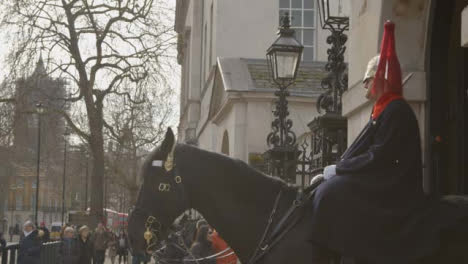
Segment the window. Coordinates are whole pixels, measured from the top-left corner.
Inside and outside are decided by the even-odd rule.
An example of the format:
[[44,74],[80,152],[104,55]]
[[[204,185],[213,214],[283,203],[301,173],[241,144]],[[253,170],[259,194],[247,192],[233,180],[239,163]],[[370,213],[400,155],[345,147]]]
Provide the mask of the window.
[[33,210],[35,210],[36,204],[36,199],[35,194],[32,194],[30,197],[31,201],[30,203],[31,207],[29,207]]
[[17,193],[15,197],[16,205],[15,203],[16,210],[23,210],[23,193]]
[[315,13],[315,0],[280,0],[279,18],[283,17],[285,13],[289,13],[291,20],[291,27],[295,30],[296,34],[295,36],[297,40],[301,42],[304,47],[303,56],[303,61],[313,61],[315,56],[314,57],[315,45],[315,36],[316,32],[315,23],[316,18]]
[[18,176],[16,183],[16,188],[24,188],[24,180],[23,178],[19,178]]

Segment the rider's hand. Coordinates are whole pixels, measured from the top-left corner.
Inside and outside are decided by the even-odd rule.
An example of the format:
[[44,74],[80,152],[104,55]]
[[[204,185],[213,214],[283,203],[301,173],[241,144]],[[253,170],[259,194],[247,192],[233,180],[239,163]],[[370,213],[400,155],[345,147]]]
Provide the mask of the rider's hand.
[[333,177],[334,176],[336,176],[336,165],[329,165],[324,168],[323,175],[325,180],[327,180]]
[[318,182],[320,182],[324,180],[323,174],[319,174],[317,175],[310,180],[310,182],[309,186],[314,185]]

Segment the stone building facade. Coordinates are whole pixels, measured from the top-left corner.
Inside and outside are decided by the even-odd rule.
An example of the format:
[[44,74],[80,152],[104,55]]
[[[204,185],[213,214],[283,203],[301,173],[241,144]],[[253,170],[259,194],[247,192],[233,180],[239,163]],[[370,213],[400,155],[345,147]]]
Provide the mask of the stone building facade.
[[325,39],[328,33],[320,29],[316,4],[315,0],[292,0],[272,1],[268,0],[250,1],[245,0],[233,1],[177,1],[175,29],[178,35],[178,61],[181,66],[181,87],[180,120],[178,132],[180,141],[197,144],[203,148],[222,153],[247,161],[252,157],[267,150],[266,138],[271,129],[275,97],[274,92],[277,87],[271,82],[265,58],[267,49],[275,39],[281,16],[288,12],[292,17],[292,26],[296,31],[296,37],[304,46],[303,58],[296,83],[290,90],[289,105],[290,118],[293,122],[293,131],[300,137],[308,132],[307,124],[317,115],[315,104],[322,90],[319,82],[325,75],[324,69],[327,47]]
[[[348,88],[342,99],[343,108],[342,113],[347,119],[347,140],[349,145],[353,141],[370,117],[372,104],[365,99],[362,78],[368,61],[379,52],[384,22],[389,19],[396,23],[396,46],[404,77],[413,72],[412,78],[404,86],[404,95],[417,115],[421,132],[424,167],[424,188],[426,192],[439,194],[468,193],[467,143],[468,75],[468,0],[352,0],[349,7],[350,29],[347,33]],[[272,92],[274,88],[267,78],[264,58],[266,50],[273,40],[280,14],[286,10],[302,20],[298,30],[307,30],[304,26],[314,12],[309,12],[310,3],[298,0],[258,1],[177,1],[175,30],[178,34],[178,59],[182,69],[179,140],[197,143],[200,147],[224,153],[248,161],[250,153],[260,153],[266,150],[265,138],[270,129],[274,96]],[[306,126],[316,115],[316,97],[321,91],[317,81],[324,74],[320,67],[326,60],[326,38],[330,32],[321,31],[317,16],[314,16],[314,42],[308,49],[313,51],[313,56],[303,58],[301,71],[306,73],[305,80],[300,78],[290,97],[290,114],[294,124],[293,129],[299,136],[309,132]],[[297,36],[304,42],[305,36]],[[347,1],[335,0],[339,4]],[[292,8],[302,5],[300,10]]]

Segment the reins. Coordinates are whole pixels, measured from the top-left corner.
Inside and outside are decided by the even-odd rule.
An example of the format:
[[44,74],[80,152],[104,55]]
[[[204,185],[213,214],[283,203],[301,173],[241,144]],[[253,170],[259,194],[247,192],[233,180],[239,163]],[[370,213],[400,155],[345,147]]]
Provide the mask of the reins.
[[[302,214],[297,215],[292,221],[290,221],[294,213],[297,212],[297,209],[304,206],[309,199],[314,196],[317,187],[323,182],[323,177],[314,182],[307,188],[305,192],[301,191],[298,192],[296,199],[293,200],[292,204],[283,216],[279,221],[270,234],[267,240],[267,236],[271,228],[274,216],[278,208],[280,198],[283,192],[283,188],[281,188],[277,196],[266,227],[262,236],[254,252],[250,258],[247,264],[253,264],[260,260],[264,256],[268,253],[270,249],[274,247],[302,218]],[[287,225],[288,221],[290,223]]]

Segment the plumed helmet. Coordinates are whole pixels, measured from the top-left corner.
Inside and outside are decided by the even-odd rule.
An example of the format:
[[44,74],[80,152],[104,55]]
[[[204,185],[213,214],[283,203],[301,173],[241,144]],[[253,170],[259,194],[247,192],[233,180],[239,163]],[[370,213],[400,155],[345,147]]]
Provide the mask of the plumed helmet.
[[371,90],[371,94],[377,94],[381,93],[383,94],[390,93],[395,94],[402,95],[402,75],[400,66],[398,58],[396,53],[395,40],[395,25],[392,21],[387,21],[384,25],[384,32],[382,41],[381,46],[380,55],[378,60],[378,64]]
[[365,74],[363,78],[363,82],[366,82],[369,78],[373,78],[375,75],[377,71],[378,66],[380,57],[380,55],[376,55],[370,60],[369,60]]

